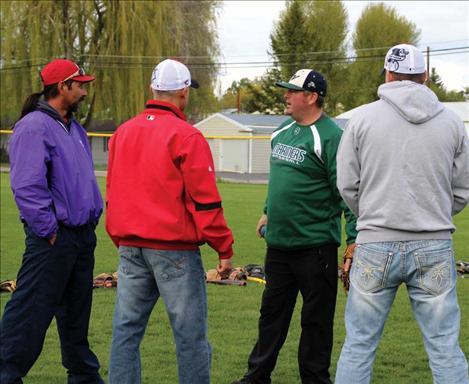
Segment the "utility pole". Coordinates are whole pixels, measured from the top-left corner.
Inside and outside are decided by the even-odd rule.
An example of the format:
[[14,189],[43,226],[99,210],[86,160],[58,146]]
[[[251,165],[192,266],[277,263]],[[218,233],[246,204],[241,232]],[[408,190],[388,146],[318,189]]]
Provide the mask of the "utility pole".
[[427,46],[426,55],[427,53],[427,81],[426,79],[427,84],[429,84],[431,80],[430,79],[430,48],[431,47]]

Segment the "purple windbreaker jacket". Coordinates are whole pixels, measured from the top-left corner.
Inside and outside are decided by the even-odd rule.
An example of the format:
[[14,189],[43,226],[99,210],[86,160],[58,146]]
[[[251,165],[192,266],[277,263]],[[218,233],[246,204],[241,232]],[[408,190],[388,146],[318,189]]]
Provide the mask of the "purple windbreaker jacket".
[[22,219],[38,237],[50,238],[57,231],[59,223],[66,226],[75,227],[87,224],[97,225],[103,206],[102,198],[95,178],[92,157],[86,133],[83,127],[72,118],[67,126],[57,112],[44,101],[40,101],[36,110],[28,114],[15,124],[14,131],[9,143],[9,148],[11,187]]

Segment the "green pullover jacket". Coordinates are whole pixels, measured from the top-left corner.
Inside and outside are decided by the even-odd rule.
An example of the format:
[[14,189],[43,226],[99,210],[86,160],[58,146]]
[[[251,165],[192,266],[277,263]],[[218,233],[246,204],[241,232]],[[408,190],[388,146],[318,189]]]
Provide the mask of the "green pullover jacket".
[[356,219],[341,198],[336,185],[336,155],[342,131],[329,117],[323,115],[310,126],[299,125],[292,119],[288,119],[272,134],[269,185],[267,198],[264,210],[268,218],[268,222],[265,238],[268,246],[277,249],[302,249],[329,244],[341,244],[341,216],[344,211],[346,223],[347,244],[354,243],[356,236]]

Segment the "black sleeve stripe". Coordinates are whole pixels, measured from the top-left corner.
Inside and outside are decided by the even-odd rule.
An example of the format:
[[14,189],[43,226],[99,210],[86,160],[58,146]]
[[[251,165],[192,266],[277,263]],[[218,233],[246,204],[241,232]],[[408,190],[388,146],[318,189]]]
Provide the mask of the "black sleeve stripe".
[[221,202],[218,202],[203,204],[195,202],[195,205],[196,211],[203,211],[208,210],[217,209],[222,207]]

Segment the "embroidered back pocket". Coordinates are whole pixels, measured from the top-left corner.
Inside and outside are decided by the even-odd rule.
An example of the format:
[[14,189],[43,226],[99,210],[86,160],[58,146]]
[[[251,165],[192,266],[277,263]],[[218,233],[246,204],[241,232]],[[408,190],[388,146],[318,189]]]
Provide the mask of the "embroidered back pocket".
[[445,247],[445,249],[428,251],[421,250],[413,253],[416,262],[419,278],[419,287],[433,295],[440,295],[449,289],[454,285],[455,281],[454,273],[452,273],[453,258],[453,254],[452,250]]
[[375,292],[383,288],[385,284],[388,270],[388,266],[392,258],[393,253],[382,247],[359,244],[355,250],[354,260],[352,265],[351,280],[359,289],[365,292]]

